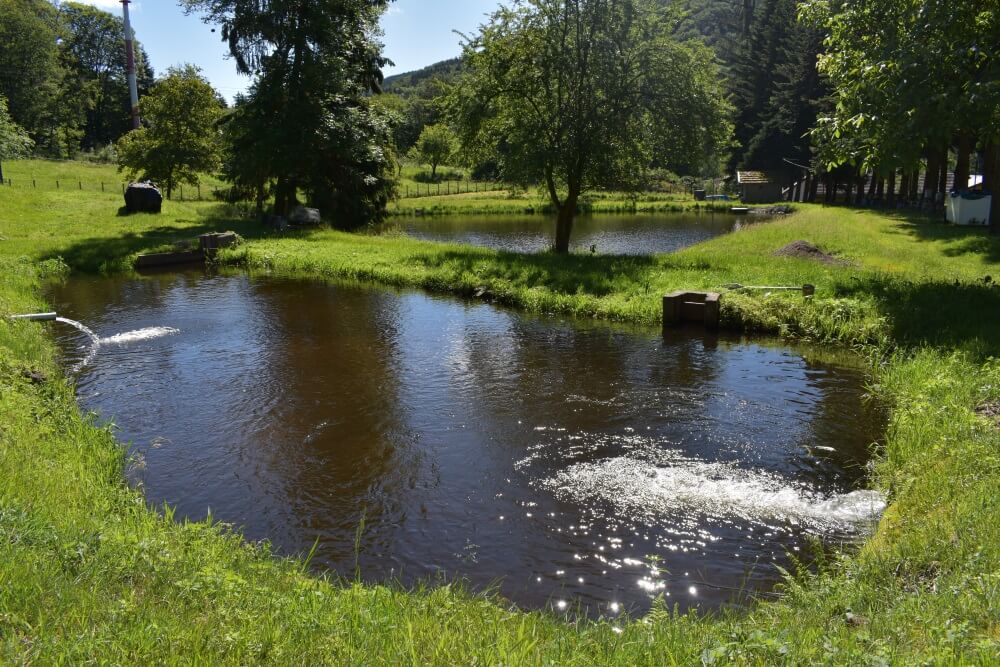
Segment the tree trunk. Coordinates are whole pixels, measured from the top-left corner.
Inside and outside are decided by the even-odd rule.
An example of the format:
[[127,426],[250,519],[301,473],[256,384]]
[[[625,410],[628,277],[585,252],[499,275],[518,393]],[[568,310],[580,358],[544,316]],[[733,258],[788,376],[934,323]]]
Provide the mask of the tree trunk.
[[915,168],[911,176],[909,196],[910,201],[918,200],[920,188],[920,173],[921,171],[919,163]]
[[881,207],[884,203],[885,188],[886,182],[885,178],[880,177],[876,179],[877,184],[876,189],[873,200],[877,202]]
[[436,163],[432,163],[432,181],[437,179],[436,178],[436,169],[437,165]]
[[890,207],[894,207],[896,203],[896,169],[894,168],[890,170],[888,178],[888,186],[886,204]]
[[947,179],[949,171],[949,162],[950,144],[946,142],[942,147],[942,152],[941,159],[942,159],[937,190],[941,197],[942,202],[944,202],[947,195]]
[[900,179],[898,197],[900,205],[905,205],[909,197],[910,181],[910,172],[903,170],[900,175]]
[[953,188],[956,191],[960,192],[967,189],[970,173],[970,158],[972,147],[972,141],[970,135],[966,132],[962,132],[959,136],[958,141],[957,158]]
[[0,185],[2,185],[6,182],[3,175],[2,162],[0,162]]
[[874,201],[876,196],[879,180],[877,172],[873,171],[871,175],[871,180],[868,188],[867,197],[870,203]]
[[578,201],[578,193],[571,193],[559,208],[556,223],[556,235],[554,251],[559,254],[565,254],[569,252],[569,244]]
[[935,149],[929,148],[928,151],[926,177],[920,196],[921,208],[923,208],[925,201],[929,200],[932,209],[937,190],[937,185],[939,178],[939,172],[940,168],[939,155]]

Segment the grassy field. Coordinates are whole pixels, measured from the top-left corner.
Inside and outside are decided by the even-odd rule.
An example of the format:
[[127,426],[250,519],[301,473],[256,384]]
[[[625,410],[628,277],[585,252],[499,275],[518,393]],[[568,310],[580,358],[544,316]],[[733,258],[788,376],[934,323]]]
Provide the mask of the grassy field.
[[[22,192],[15,187],[0,193],[0,470],[0,663],[148,662],[458,664],[995,664],[1000,661],[1000,430],[994,414],[1000,410],[1000,342],[1000,242],[977,230],[958,229],[916,218],[816,207],[667,256],[648,258],[506,254],[466,247],[322,231],[275,236],[219,205],[169,202],[162,216],[116,217],[120,197],[90,192]],[[853,342],[872,360],[872,392],[893,409],[871,482],[889,496],[890,506],[873,536],[859,551],[787,580],[781,600],[709,617],[677,616],[662,608],[639,621],[570,622],[548,613],[521,613],[499,600],[468,594],[453,586],[408,591],[308,575],[302,561],[274,559],[264,547],[247,545],[222,526],[175,522],[170,512],[155,513],[123,481],[124,453],[111,432],[80,412],[55,360],[54,346],[40,325],[7,321],[6,314],[44,308],[39,288],[71,270],[126,269],[133,254],[210,230],[236,228],[248,240],[225,260],[258,269],[320,277],[352,278],[490,298],[525,308],[645,322],[657,321],[660,294],[675,288],[715,288],[725,284],[817,284],[819,294],[810,302],[798,296],[727,295],[725,315],[731,323],[815,339]],[[772,251],[803,238],[850,263],[833,265],[774,256]]]

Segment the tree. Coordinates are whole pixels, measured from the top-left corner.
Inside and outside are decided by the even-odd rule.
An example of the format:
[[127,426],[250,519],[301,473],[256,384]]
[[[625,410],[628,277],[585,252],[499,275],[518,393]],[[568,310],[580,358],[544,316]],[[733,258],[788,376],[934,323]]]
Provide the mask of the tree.
[[[183,0],[187,9],[205,12],[205,20],[222,24],[222,32],[240,72],[257,76],[254,85],[230,122],[246,124],[236,135],[245,136],[252,125],[263,129],[252,145],[241,141],[237,150],[254,152],[249,162],[260,167],[266,163],[268,179],[273,181],[274,211],[280,215],[287,214],[302,192],[310,203],[344,226],[356,226],[382,218],[394,190],[391,128],[388,117],[366,100],[368,95],[379,90],[383,80],[381,69],[388,61],[381,56],[381,44],[376,41],[378,19],[387,2],[383,0],[347,0],[312,2],[281,0],[261,4],[256,0]],[[260,173],[250,173],[246,177],[259,180]]]
[[223,111],[216,92],[194,65],[187,65],[182,68],[170,68],[166,77],[158,81],[142,103],[143,115],[148,125],[124,136],[117,145],[119,171],[127,171],[132,178],[137,174],[165,185],[169,198],[175,186],[181,183],[198,184],[200,173],[217,169],[220,162],[220,148],[219,135],[216,125]]
[[2,161],[24,157],[30,151],[33,143],[25,130],[14,122],[9,113],[6,99],[0,95],[0,186],[4,181],[2,166]]
[[[976,139],[984,152],[986,187],[1000,192],[1000,16],[995,3],[957,2],[928,2],[924,0],[873,0],[862,3],[839,0],[810,0],[801,7],[804,17],[824,27],[830,33],[818,68],[831,79],[836,104],[832,113],[823,117],[815,133],[830,165],[849,163],[871,168],[918,170],[923,156],[939,156],[948,146],[959,146],[957,173],[968,167],[968,149]],[[1000,233],[1000,205],[994,205],[990,228]]]
[[446,124],[438,124],[425,127],[421,133],[415,147],[418,154],[422,160],[431,165],[432,169],[432,178],[436,178],[436,170],[438,165],[447,162],[454,153],[456,148],[456,136]]
[[677,42],[671,35],[679,17],[675,9],[650,0],[518,0],[496,11],[478,35],[466,40],[464,56],[468,70],[453,94],[452,111],[464,151],[475,161],[496,160],[505,179],[518,183],[542,183],[557,214],[555,252],[566,253],[580,196],[592,187],[638,188],[648,167],[655,165],[681,172],[698,172],[729,140],[728,106],[719,87],[718,69],[711,51],[702,44]]
[[0,95],[7,99],[10,114],[14,121],[26,129],[37,143],[44,143],[54,130],[52,116],[58,101],[59,88],[65,74],[61,64],[58,41],[63,35],[55,6],[44,0],[0,0]]
[[829,93],[825,80],[821,78],[815,64],[822,47],[822,34],[812,26],[798,22],[796,12],[796,0],[762,0],[755,9],[750,25],[750,32],[737,48],[729,84],[737,111],[735,122],[735,137],[738,143],[730,160],[730,171],[740,167],[789,172],[790,166],[786,160],[807,166],[813,158],[809,135]]

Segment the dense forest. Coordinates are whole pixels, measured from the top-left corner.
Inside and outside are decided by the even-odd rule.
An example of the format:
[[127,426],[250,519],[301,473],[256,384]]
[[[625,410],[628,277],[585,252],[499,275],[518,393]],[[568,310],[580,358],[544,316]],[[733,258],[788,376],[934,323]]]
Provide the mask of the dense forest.
[[[98,153],[110,146],[130,129],[130,109],[126,75],[123,22],[120,18],[89,5],[67,2],[56,6],[46,0],[0,0],[0,96],[6,99],[10,118],[28,133],[37,155],[58,158],[77,157],[83,152]],[[154,73],[143,48],[136,43],[137,78],[140,96],[145,96],[153,85]]]

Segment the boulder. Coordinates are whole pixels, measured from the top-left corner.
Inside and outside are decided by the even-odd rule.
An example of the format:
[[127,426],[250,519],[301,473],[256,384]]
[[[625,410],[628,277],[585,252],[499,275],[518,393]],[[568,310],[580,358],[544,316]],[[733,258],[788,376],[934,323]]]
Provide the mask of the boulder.
[[163,197],[158,187],[153,183],[149,181],[143,182],[134,182],[129,184],[125,192],[125,206],[128,213],[144,212],[149,213],[161,213]]
[[303,207],[305,206],[298,206],[292,210],[288,219],[291,224],[298,225],[318,225],[322,223],[319,209]]

